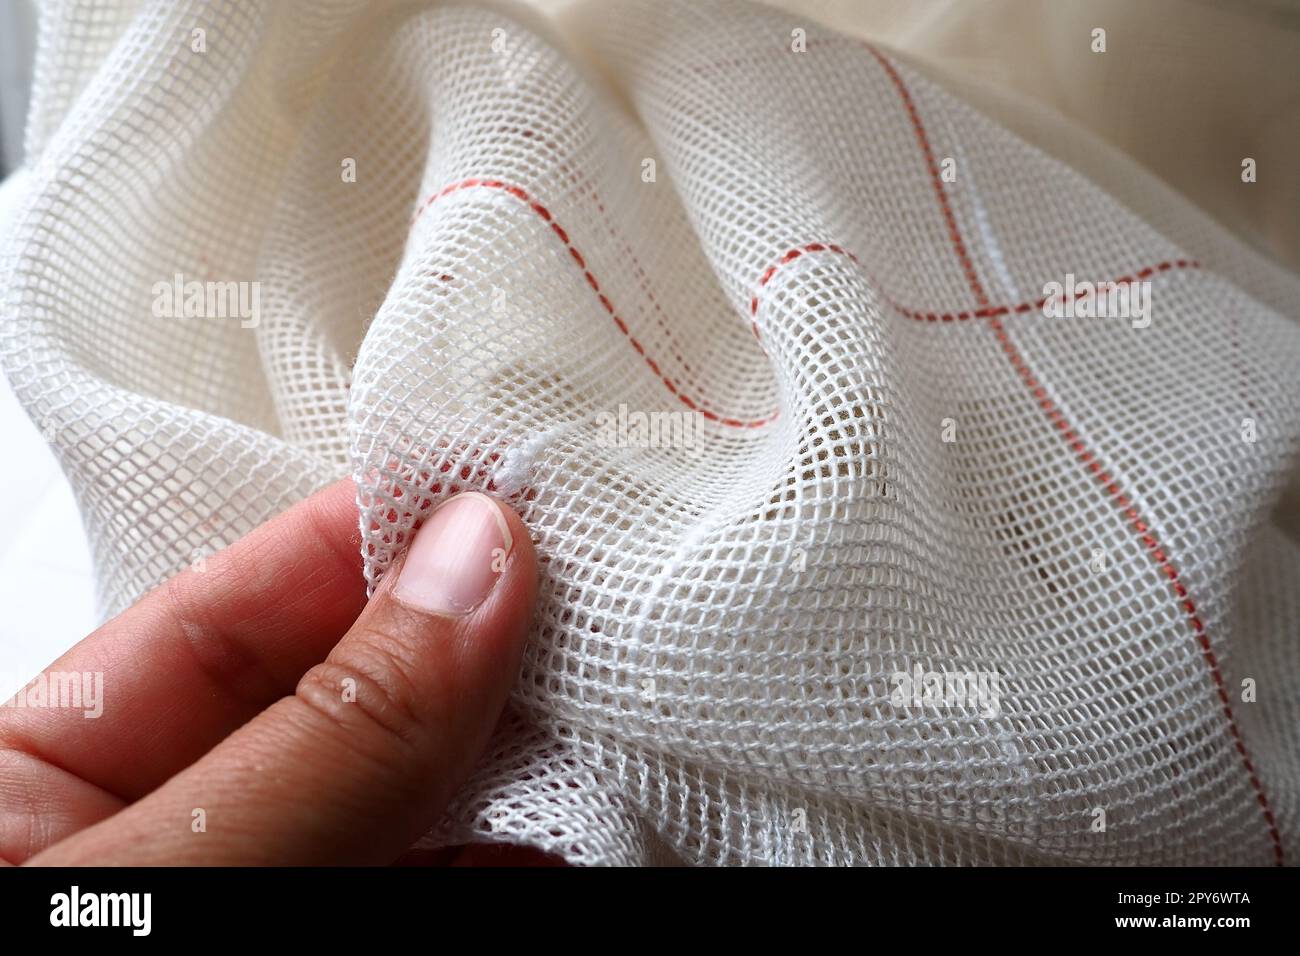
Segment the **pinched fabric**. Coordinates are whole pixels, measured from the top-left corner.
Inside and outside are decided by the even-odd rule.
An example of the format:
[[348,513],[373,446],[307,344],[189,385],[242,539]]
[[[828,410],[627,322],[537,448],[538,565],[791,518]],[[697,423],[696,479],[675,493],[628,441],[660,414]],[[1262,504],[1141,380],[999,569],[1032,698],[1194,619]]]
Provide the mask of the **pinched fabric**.
[[[1069,128],[1051,134],[1104,163],[1145,197],[1143,212],[973,108],[897,53],[746,2],[607,3],[558,29],[528,11],[495,5],[329,2],[60,2],[45,9],[28,151],[32,185],[0,255],[0,352],[18,395],[52,440],[79,498],[99,568],[104,614],[340,475],[356,477],[365,574],[375,583],[434,505],[461,488],[492,490],[521,511],[542,556],[541,604],[517,689],[480,770],[428,843],[492,840],[531,844],[577,863],[1284,863],[1299,857],[1300,550],[1272,521],[1300,437],[1300,287],[1136,168]],[[239,315],[171,315],[157,300],[171,283],[242,283]],[[614,415],[695,424],[669,441],[610,440]],[[1145,315],[1106,315],[1082,283],[1131,288]]]

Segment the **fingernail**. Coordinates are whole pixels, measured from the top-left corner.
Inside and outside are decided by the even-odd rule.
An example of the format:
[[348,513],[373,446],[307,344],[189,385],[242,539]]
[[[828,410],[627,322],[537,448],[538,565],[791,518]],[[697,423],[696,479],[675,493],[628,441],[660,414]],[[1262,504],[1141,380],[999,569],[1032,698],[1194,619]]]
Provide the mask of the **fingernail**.
[[420,528],[407,554],[392,593],[401,602],[429,613],[458,616],[471,612],[486,599],[505,565],[512,548],[512,537],[504,515],[492,499],[476,491],[458,495],[441,505]]

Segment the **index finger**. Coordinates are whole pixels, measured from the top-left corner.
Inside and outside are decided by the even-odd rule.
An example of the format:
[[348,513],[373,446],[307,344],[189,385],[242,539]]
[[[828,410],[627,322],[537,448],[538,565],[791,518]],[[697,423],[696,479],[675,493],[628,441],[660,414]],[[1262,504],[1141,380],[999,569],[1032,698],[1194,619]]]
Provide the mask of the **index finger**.
[[[102,715],[87,720],[85,710],[62,707],[0,708],[0,750],[9,750],[7,774],[14,785],[0,790],[0,815],[12,810],[13,795],[24,783],[12,775],[62,779],[69,773],[125,803],[140,798],[189,765],[271,703],[291,692],[303,673],[324,658],[358,616],[366,601],[353,482],[347,479],[331,484],[207,560],[203,571],[187,570],[166,582],[83,640],[47,669],[46,673],[103,675]],[[42,813],[57,819],[68,810],[46,791],[42,799]],[[111,802],[100,798],[96,816],[109,809]]]

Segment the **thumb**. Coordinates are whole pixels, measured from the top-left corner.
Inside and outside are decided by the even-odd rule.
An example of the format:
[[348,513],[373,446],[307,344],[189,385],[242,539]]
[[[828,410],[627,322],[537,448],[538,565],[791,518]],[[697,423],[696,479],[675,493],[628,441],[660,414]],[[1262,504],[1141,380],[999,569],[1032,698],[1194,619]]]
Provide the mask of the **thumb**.
[[536,592],[536,561],[526,529],[517,515],[486,495],[466,492],[445,502],[420,528],[403,562],[388,574],[358,620],[323,662],[304,674],[294,695],[278,701],[158,790],[118,814],[46,850],[29,862],[57,864],[382,864],[392,862],[435,822],[482,752],[517,674]]

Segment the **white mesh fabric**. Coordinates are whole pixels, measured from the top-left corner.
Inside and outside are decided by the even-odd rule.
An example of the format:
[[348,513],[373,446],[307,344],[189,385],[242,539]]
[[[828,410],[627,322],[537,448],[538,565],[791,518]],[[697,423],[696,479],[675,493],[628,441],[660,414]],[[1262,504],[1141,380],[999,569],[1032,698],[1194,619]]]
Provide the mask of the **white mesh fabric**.
[[[296,2],[54,4],[46,14],[31,136],[32,189],[3,250],[1,352],[17,393],[52,438],[81,503],[100,570],[105,614],[341,473],[357,477],[365,573],[375,582],[432,507],[460,487],[492,489],[520,509],[543,559],[540,608],[515,697],[480,771],[427,841],[512,840],[588,863],[1277,863],[1300,855],[1300,754],[1295,750],[1299,548],[1269,522],[1300,435],[1300,299],[1294,279],[1265,266],[1171,193],[1147,190],[1124,201],[965,104],[898,56],[771,9],[739,3],[607,4],[564,40],[514,8]],[[151,289],[174,275],[261,283],[262,321],[156,318]],[[1151,282],[1152,323],[1043,316],[1038,300],[1068,273],[1090,281],[1136,278]],[[896,706],[892,675],[914,669],[998,674],[1000,709]],[[599,416],[623,407],[642,412],[700,410],[704,432],[695,447],[626,448],[604,442]],[[1081,165],[1132,182],[1123,162],[1080,136]],[[1022,130],[1058,134],[1051,120],[1019,113]],[[1258,681],[1258,702],[1241,700],[1245,678]]]

